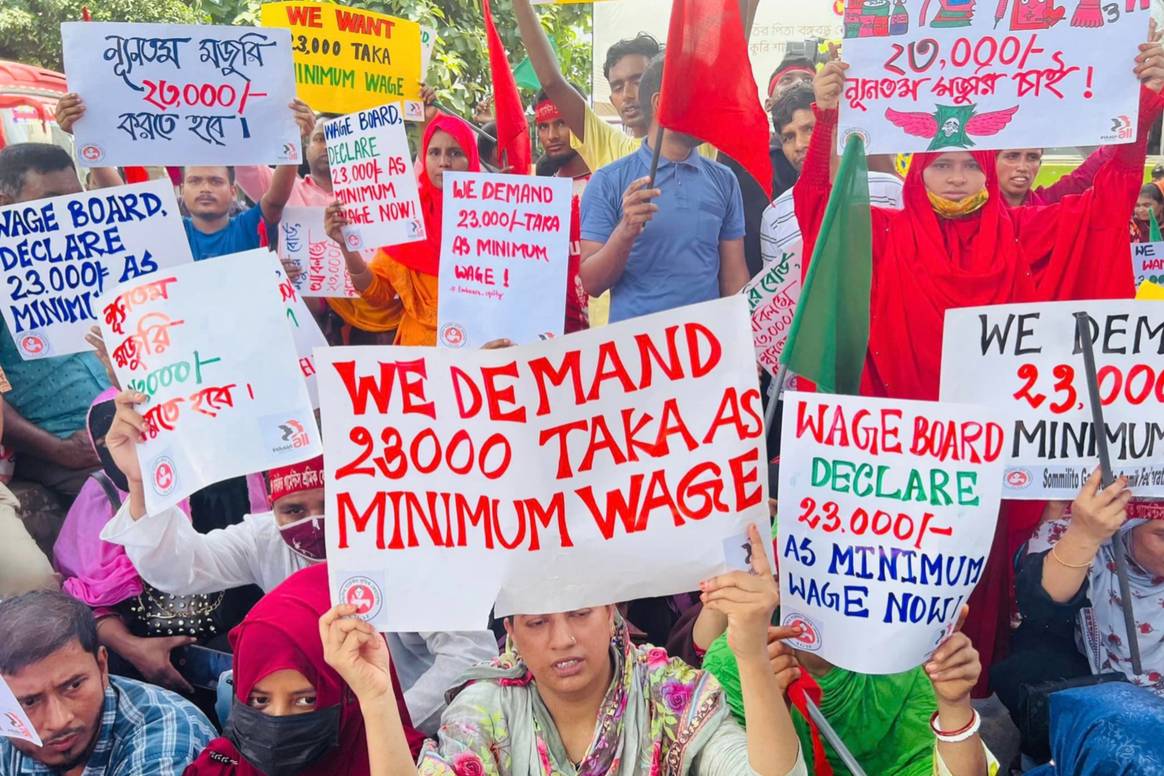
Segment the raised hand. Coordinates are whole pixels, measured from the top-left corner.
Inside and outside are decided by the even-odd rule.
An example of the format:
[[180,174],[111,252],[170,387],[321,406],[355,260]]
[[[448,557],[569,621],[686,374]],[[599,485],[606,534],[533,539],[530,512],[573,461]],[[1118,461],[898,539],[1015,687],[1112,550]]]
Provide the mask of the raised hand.
[[122,391],[115,399],[116,412],[111,426],[105,437],[105,443],[114,462],[130,483],[140,485],[142,478],[140,464],[137,455],[137,445],[144,441],[147,428],[146,421],[136,408],[148,401],[147,395],[134,391]]
[[839,59],[833,59],[824,66],[814,78],[813,84],[816,106],[822,110],[833,110],[838,108],[846,78],[846,72],[851,66]]
[[1104,543],[1114,535],[1127,520],[1126,508],[1133,495],[1127,487],[1127,479],[1121,477],[1106,488],[1101,488],[1101,472],[1098,468],[1087,480],[1072,506],[1071,527],[1076,535],[1086,539],[1096,547]]
[[55,112],[55,120],[63,132],[72,135],[75,124],[85,114],[85,106],[79,95],[75,93],[68,93],[58,100]]
[[768,660],[768,636],[772,615],[779,603],[779,590],[773,577],[763,542],[755,525],[751,523],[748,530],[752,568],[750,572],[737,571],[711,578],[701,583],[701,599],[705,607],[722,613],[728,619],[727,636],[729,646],[738,659],[759,655]]
[[319,619],[319,631],[324,650],[325,661],[344,679],[362,704],[370,704],[387,697],[391,697],[393,693],[389,653],[385,640],[370,624],[353,616],[358,609],[353,605],[336,605]]

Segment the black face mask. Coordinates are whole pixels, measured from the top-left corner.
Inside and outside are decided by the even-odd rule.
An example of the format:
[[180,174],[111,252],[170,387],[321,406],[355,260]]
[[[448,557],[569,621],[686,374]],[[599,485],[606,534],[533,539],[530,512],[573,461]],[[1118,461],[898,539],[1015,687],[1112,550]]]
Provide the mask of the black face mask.
[[235,697],[230,717],[224,733],[248,762],[268,776],[294,776],[338,745],[341,706],[337,705],[305,714],[277,717],[267,715],[241,702]]

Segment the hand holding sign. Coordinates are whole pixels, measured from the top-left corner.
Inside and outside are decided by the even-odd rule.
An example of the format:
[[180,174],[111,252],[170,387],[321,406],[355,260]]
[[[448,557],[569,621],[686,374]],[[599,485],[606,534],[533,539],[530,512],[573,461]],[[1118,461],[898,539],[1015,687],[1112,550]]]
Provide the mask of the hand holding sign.
[[958,622],[951,636],[945,640],[924,667],[940,703],[955,704],[968,703],[971,691],[978,682],[982,669],[977,650],[973,647],[969,638],[961,630],[969,610],[969,606],[963,606]]
[[1098,467],[1087,481],[1073,504],[1071,514],[1071,528],[1083,538],[1087,539],[1090,546],[1096,549],[1110,539],[1123,525],[1127,519],[1127,506],[1132,497],[1132,492],[1128,487],[1128,481],[1126,477],[1119,478],[1106,488],[1101,488],[1102,471]]
[[728,620],[728,643],[733,653],[739,658],[752,657],[758,654],[768,659],[767,634],[772,615],[779,603],[779,593],[761,537],[755,524],[748,526],[748,536],[751,552],[751,572],[738,571],[714,577],[701,583],[701,600],[705,607],[722,613]]
[[1164,49],[1161,45],[1161,39],[1164,34],[1158,31],[1155,18],[1149,20],[1149,33],[1147,42],[1140,44],[1134,71],[1137,78],[1151,91],[1159,92],[1164,85]]
[[839,59],[834,59],[826,64],[822,70],[815,76],[813,84],[816,106],[822,110],[834,110],[838,108],[846,77],[846,73],[850,65]]
[[148,398],[145,394],[134,391],[122,391],[115,399],[116,412],[110,428],[105,437],[105,444],[114,462],[127,479],[132,489],[135,485],[140,487],[142,482],[141,468],[137,453],[137,444],[146,440],[146,421],[137,410],[137,406],[147,402]]
[[370,623],[356,616],[357,606],[349,604],[334,606],[319,619],[320,636],[324,649],[324,659],[341,677],[351,689],[361,703],[369,703],[391,696],[393,692],[391,679],[390,656],[385,640]]

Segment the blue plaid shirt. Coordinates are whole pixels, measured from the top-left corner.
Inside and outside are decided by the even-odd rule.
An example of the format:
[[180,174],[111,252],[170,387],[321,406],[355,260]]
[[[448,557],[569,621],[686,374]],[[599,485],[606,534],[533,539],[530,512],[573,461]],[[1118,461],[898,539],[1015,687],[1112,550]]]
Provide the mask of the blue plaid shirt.
[[[151,685],[121,677],[110,676],[110,685],[106,690],[97,742],[81,776],[168,776],[181,773],[217,734],[206,717],[192,704],[174,693]],[[7,738],[0,738],[0,773],[9,776],[56,774],[53,770],[17,751]]]

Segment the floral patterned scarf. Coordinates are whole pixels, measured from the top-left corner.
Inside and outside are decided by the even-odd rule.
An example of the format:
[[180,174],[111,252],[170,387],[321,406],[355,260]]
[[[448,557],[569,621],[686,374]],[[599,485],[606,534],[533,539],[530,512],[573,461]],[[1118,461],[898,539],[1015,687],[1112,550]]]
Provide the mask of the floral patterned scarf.
[[610,646],[615,676],[596,720],[595,736],[584,759],[576,766],[571,762],[550,714],[539,695],[532,675],[510,642],[500,658],[467,671],[464,684],[450,691],[438,742],[429,742],[419,761],[419,773],[423,776],[681,776],[688,773],[694,758],[728,716],[723,694],[715,679],[654,647],[633,647],[625,623],[619,620]]

